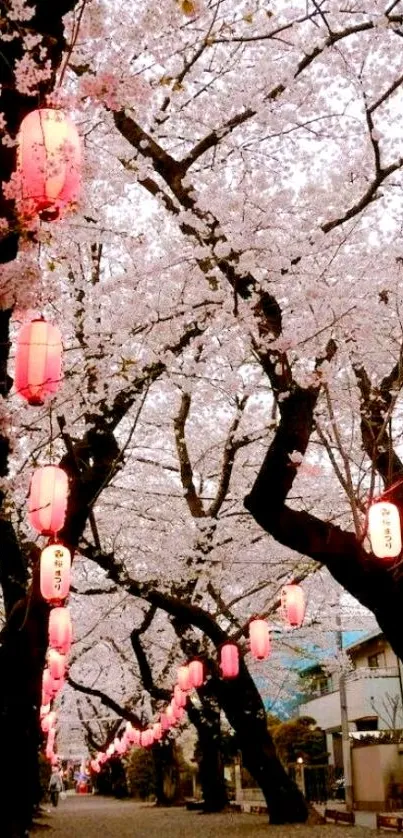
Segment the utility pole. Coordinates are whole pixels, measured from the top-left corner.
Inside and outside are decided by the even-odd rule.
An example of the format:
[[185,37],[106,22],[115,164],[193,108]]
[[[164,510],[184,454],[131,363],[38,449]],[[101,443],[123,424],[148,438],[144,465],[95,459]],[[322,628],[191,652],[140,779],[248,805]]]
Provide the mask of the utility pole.
[[[345,797],[346,809],[350,812],[353,808],[353,786],[352,775],[351,752],[348,717],[347,696],[345,674],[341,670],[339,678],[340,706],[341,716],[342,745],[343,763],[345,787]],[[336,630],[337,646],[339,652],[343,651],[340,609],[338,607],[336,618],[337,632]]]

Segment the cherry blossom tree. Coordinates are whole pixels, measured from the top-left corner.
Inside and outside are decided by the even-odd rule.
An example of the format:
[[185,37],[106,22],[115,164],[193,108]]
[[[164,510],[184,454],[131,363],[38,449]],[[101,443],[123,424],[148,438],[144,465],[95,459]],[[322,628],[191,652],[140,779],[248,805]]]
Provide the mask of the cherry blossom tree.
[[[6,555],[0,569],[6,619],[2,647],[2,740],[18,764],[24,751],[27,788],[34,788],[40,677],[45,655],[47,612],[36,587],[38,551],[21,519],[29,467],[44,456],[57,459],[70,474],[70,500],[63,540],[102,570],[120,588],[167,614],[184,655],[207,638],[209,657],[228,635],[245,637],[248,606],[272,614],[276,589],[297,561],[303,577],[313,566],[301,555],[326,566],[338,582],[374,613],[399,657],[400,565],[384,566],[370,553],[366,537],[367,496],[384,490],[399,503],[401,491],[400,428],[401,342],[400,299],[401,244],[399,192],[402,166],[399,50],[403,19],[400,2],[373,2],[365,7],[297,2],[291,9],[277,3],[189,2],[165,0],[156,8],[139,0],[134,7],[97,0],[59,3],[4,2],[2,115],[2,203],[0,344],[2,399],[10,394],[10,320],[39,307],[64,318],[67,353],[65,394],[33,418],[19,408],[13,416],[2,402],[0,463],[2,482],[0,527]],[[42,224],[39,230],[21,230],[13,204],[12,175],[15,168],[15,138],[21,119],[58,84],[49,102],[75,108],[86,151],[86,191],[80,211],[59,226]],[[263,704],[244,664],[238,690],[220,680],[212,664],[210,688],[239,736],[256,777],[262,754],[250,749],[260,736],[245,721],[252,706],[263,730]],[[302,805],[278,767],[270,738],[261,740],[273,790],[262,777],[273,820],[305,817]],[[264,564],[250,588],[223,566],[226,551],[234,557],[241,545],[274,552],[267,601]],[[33,798],[20,803],[7,777],[2,785],[11,835],[25,829]],[[266,541],[238,504],[244,494],[247,509],[273,541]],[[211,383],[231,394],[227,404],[212,396]],[[166,485],[167,500],[155,512],[157,492]],[[139,502],[139,479],[151,494]],[[143,552],[142,563],[132,564],[133,549]],[[130,515],[138,534],[137,544],[130,535]],[[284,576],[277,557],[287,556]],[[278,543],[297,553],[278,553]],[[262,436],[269,448],[263,461]],[[165,556],[169,568],[160,578]]]

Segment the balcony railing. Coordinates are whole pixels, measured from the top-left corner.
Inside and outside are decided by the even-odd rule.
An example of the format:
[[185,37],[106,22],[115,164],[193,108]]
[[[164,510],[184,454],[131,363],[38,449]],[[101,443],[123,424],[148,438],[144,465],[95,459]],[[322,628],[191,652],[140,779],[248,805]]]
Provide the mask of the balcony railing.
[[[397,667],[358,667],[346,674],[345,679],[347,684],[350,682],[360,680],[368,680],[376,678],[398,678],[399,674]],[[319,685],[313,684],[311,688],[306,688],[305,699],[305,703],[313,699],[322,697],[339,691],[338,683],[329,676],[329,682],[326,686],[323,682]]]

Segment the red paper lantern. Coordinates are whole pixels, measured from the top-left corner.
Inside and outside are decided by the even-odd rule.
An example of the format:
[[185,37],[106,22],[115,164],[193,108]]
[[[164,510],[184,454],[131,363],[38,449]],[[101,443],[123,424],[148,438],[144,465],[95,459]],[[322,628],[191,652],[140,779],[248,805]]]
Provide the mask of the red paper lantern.
[[239,651],[237,646],[232,643],[226,643],[221,647],[220,658],[220,664],[223,677],[228,678],[234,678],[238,676],[239,672]]
[[303,622],[305,614],[305,596],[302,588],[298,585],[293,583],[284,586],[281,595],[281,607],[285,618],[291,627],[300,627]]
[[56,607],[51,610],[49,620],[49,645],[64,655],[67,655],[70,651],[72,639],[72,624],[69,609],[66,607]]
[[204,669],[202,661],[196,659],[189,662],[189,680],[192,687],[197,688],[201,687],[204,681]]
[[69,595],[70,584],[71,555],[67,548],[60,544],[51,544],[42,551],[40,561],[40,588],[42,596],[49,602],[59,602],[65,599]]
[[186,701],[187,699],[186,695],[181,689],[177,683],[174,688],[174,698],[173,700],[177,708],[178,707],[183,707],[186,705]]
[[186,664],[178,668],[177,678],[179,687],[185,692],[191,689],[190,677],[189,672],[189,668]]
[[16,391],[32,405],[42,405],[47,397],[52,395],[58,390],[61,378],[62,343],[60,329],[42,319],[38,319],[26,324],[20,330],[17,341],[14,384]]
[[57,682],[63,679],[64,677],[66,662],[65,656],[61,654],[54,649],[49,649],[48,654],[48,666],[50,674],[52,680]]
[[402,544],[399,511],[395,505],[389,502],[381,501],[372,504],[369,509],[368,514],[368,532],[373,553],[379,558],[396,558],[400,553],[402,549]]
[[252,654],[257,660],[264,660],[269,656],[271,649],[269,628],[265,620],[259,619],[252,619],[249,625],[249,630],[250,646]]
[[80,189],[80,177],[81,157],[80,140],[75,126],[61,110],[41,109],[29,113],[22,121],[18,138],[18,171],[21,183],[21,198],[17,201],[21,215],[31,217],[37,214],[44,220],[50,221],[57,218],[61,211],[77,201]]
[[43,535],[54,535],[63,527],[67,508],[68,488],[68,480],[67,475],[60,467],[49,465],[35,470],[31,481],[29,501],[29,519],[31,526]]

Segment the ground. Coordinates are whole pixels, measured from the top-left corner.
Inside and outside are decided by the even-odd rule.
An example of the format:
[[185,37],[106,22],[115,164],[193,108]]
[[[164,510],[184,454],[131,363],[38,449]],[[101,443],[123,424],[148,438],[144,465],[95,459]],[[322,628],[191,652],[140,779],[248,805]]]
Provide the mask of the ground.
[[301,825],[268,827],[267,816],[238,814],[208,815],[189,812],[183,809],[161,809],[133,802],[95,797],[80,797],[76,796],[60,801],[58,809],[52,811],[41,821],[42,825],[34,837],[43,835],[47,838],[109,838],[172,838],[285,838],[291,836],[298,838],[369,838],[373,838],[373,830],[361,826],[349,827],[327,825],[315,827]]

